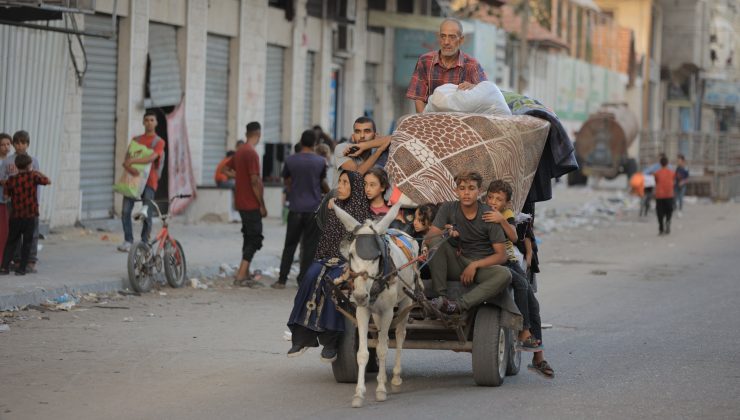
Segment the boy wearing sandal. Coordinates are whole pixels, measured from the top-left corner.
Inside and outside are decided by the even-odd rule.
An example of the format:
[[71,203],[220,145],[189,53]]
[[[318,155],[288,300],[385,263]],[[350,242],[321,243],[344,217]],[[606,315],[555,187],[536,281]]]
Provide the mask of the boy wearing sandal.
[[552,378],[555,372],[544,359],[544,347],[542,343],[542,334],[539,304],[530,285],[526,275],[519,264],[518,258],[514,251],[514,244],[519,239],[516,231],[514,214],[511,208],[511,199],[513,192],[512,186],[502,180],[493,180],[487,189],[486,203],[493,209],[483,214],[483,220],[490,223],[501,225],[507,239],[505,246],[508,258],[504,265],[511,270],[515,301],[523,317],[523,328],[518,335],[517,351],[524,351],[534,353],[532,364],[528,366],[529,370],[533,371],[547,378]]

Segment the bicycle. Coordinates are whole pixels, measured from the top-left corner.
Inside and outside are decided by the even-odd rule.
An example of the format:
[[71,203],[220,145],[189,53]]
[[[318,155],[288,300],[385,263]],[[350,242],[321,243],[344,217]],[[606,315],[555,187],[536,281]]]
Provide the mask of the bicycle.
[[[141,241],[134,244],[129,251],[128,260],[128,274],[129,280],[134,290],[140,293],[145,293],[151,290],[155,280],[162,286],[166,283],[160,277],[154,275],[161,273],[163,266],[166,280],[172,288],[179,288],[184,285],[186,277],[186,261],[184,251],[180,242],[171,236],[168,227],[168,215],[162,213],[158,205],[153,200],[149,203],[155,208],[159,217],[162,221],[162,228],[152,242]],[[192,195],[177,195],[171,199],[170,203],[179,198],[188,198]],[[134,218],[138,219],[146,215],[141,212]]]

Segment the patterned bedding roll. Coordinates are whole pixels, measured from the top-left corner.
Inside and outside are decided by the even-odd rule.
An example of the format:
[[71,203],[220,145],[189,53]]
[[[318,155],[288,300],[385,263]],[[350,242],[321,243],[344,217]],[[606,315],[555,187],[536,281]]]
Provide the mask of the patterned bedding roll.
[[550,125],[547,121],[529,116],[497,116],[477,114],[447,113],[427,113],[407,116],[402,119],[392,136],[389,158],[386,169],[394,184],[405,194],[417,204],[442,202],[456,199],[454,177],[457,173],[468,170],[478,171],[483,177],[482,192],[493,179],[503,179],[512,185],[514,192],[512,203],[516,213],[521,210],[535,174],[547,137]]

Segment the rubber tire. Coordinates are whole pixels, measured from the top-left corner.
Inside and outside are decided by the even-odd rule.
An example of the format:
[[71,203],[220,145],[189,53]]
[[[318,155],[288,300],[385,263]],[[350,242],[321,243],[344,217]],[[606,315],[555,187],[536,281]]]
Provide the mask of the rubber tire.
[[507,347],[508,351],[507,360],[506,376],[514,376],[518,374],[520,370],[521,364],[521,352],[516,352],[516,331],[507,328],[508,333],[507,336]]
[[[492,306],[481,306],[477,312],[474,325],[472,358],[473,376],[475,383],[480,386],[491,386],[496,387],[503,384],[507,366],[507,330],[500,323],[500,308]],[[498,359],[502,356],[502,360]]]
[[154,282],[154,273],[143,274],[137,270],[137,257],[142,258],[151,252],[149,246],[143,242],[136,242],[131,248],[128,255],[128,260],[127,264],[129,281],[133,289],[137,292],[142,293],[146,293],[150,291]]
[[345,330],[342,334],[338,344],[337,358],[332,364],[332,369],[336,382],[341,383],[356,383],[358,378],[358,368],[356,360],[357,342],[357,330],[353,323],[345,317]]
[[179,241],[176,240],[175,242],[180,255],[181,256],[182,270],[180,277],[177,278],[176,267],[170,263],[170,254],[172,251],[172,246],[170,242],[167,242],[164,249],[164,257],[163,262],[166,280],[172,288],[179,288],[184,285],[187,277],[187,265],[184,251]]
[[[332,371],[337,383],[356,383],[358,379],[357,351],[359,343],[357,339],[357,328],[349,319],[345,318],[345,331],[342,333],[338,347],[337,358],[332,364]],[[377,354],[374,348],[369,348],[370,353],[368,363],[366,367],[366,373],[373,373],[378,372]]]

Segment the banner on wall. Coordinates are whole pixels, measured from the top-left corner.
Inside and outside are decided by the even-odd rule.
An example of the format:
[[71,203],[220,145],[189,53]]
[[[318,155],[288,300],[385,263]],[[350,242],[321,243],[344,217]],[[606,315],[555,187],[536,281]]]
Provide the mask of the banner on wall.
[[168,164],[168,192],[170,200],[177,195],[191,195],[191,197],[174,200],[169,207],[170,214],[175,215],[182,213],[187,207],[196,197],[196,184],[192,167],[186,123],[185,112],[185,99],[183,99],[177,107],[167,116],[168,152],[167,160]]

